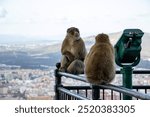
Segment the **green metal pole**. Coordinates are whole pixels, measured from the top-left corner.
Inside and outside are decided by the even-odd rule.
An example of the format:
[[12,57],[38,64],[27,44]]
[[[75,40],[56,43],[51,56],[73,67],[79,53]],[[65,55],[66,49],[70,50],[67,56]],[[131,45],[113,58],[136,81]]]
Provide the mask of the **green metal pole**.
[[[122,70],[121,68],[121,72],[123,75],[123,86],[127,88],[132,89],[132,73],[133,71],[132,66],[123,66]],[[132,100],[132,97],[130,96],[126,96],[128,95],[123,94],[123,100]]]

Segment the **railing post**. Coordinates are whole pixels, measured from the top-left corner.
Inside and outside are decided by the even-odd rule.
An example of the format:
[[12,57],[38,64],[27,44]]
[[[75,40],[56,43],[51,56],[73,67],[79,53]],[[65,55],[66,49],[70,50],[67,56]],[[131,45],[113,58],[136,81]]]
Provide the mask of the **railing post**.
[[99,90],[99,86],[93,85],[92,86],[92,99],[95,100],[99,100],[100,94]]
[[[131,66],[123,66],[123,69],[122,67],[121,71],[123,75],[123,85],[125,88],[132,89],[132,74],[133,70]],[[132,100],[132,97],[130,96],[128,96],[124,94],[123,96],[123,100]]]
[[59,100],[60,98],[59,99],[60,95],[58,90],[58,86],[59,87],[63,86],[61,84],[61,77],[58,73],[58,69],[56,69],[55,72],[55,88],[54,86],[55,90],[55,100]]

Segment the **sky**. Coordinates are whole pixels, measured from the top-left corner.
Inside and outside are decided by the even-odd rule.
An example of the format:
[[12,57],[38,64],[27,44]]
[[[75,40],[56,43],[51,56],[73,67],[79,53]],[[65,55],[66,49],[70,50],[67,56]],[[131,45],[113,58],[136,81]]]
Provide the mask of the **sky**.
[[110,33],[122,31],[128,28],[138,28],[146,32],[150,32],[150,0],[0,0],[0,35],[22,35],[32,37],[32,36],[37,37],[45,37],[61,39],[66,35],[66,29],[73,26],[79,28],[82,37],[84,37],[98,34],[99,33]]

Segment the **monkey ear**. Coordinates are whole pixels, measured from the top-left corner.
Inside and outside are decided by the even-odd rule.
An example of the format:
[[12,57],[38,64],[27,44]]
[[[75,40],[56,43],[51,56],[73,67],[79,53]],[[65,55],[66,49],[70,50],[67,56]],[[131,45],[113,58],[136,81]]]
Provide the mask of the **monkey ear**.
[[71,30],[71,28],[68,28],[67,31],[68,34]]
[[77,27],[76,29],[79,34],[80,32],[78,28]]

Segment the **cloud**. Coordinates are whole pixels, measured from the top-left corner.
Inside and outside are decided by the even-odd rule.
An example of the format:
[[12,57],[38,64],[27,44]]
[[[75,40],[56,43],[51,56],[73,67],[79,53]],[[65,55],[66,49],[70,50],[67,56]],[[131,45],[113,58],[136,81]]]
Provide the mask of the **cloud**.
[[5,9],[1,7],[0,8],[0,18],[2,18],[6,17],[7,13],[6,9]]

